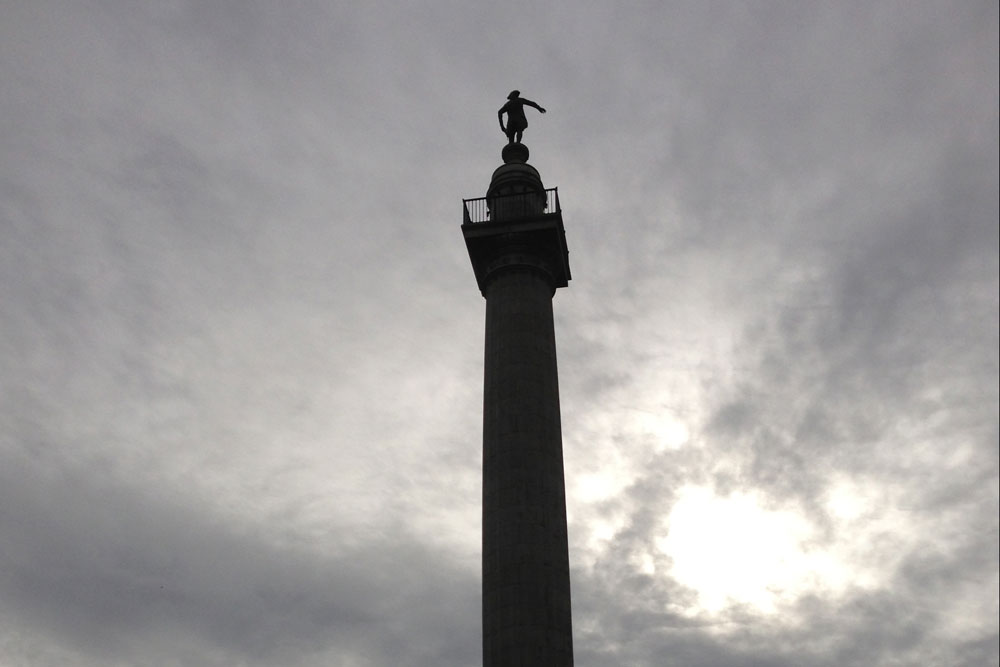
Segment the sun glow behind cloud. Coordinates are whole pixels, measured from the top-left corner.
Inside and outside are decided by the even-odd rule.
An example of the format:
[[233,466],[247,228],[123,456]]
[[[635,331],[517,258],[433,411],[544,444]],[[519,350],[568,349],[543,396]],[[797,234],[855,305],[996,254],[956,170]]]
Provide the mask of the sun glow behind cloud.
[[637,411],[633,419],[636,430],[645,437],[653,438],[655,452],[660,453],[666,450],[677,450],[689,442],[690,434],[687,424],[668,412],[657,412]]
[[706,487],[689,486],[682,489],[669,517],[667,535],[657,541],[657,548],[673,562],[669,574],[680,583],[698,592],[699,609],[690,611],[716,613],[733,604],[749,605],[764,613],[775,613],[783,603],[818,589],[841,589],[846,585],[849,569],[830,552],[809,547],[817,532],[805,516],[791,510],[768,508],[758,494],[753,492],[738,492],[719,497]]

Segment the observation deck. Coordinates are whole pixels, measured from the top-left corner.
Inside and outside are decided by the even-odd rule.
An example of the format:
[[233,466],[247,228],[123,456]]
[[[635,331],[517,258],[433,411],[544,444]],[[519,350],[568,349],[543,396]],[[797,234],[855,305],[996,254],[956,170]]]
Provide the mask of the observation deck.
[[[505,165],[496,172],[487,197],[463,200],[463,233],[480,291],[485,294],[485,289],[493,276],[500,271],[518,268],[539,270],[548,277],[554,289],[566,286],[571,278],[565,232],[557,188],[544,189],[537,187],[533,179],[512,179],[509,171],[501,173],[503,169],[514,165]],[[522,163],[519,167],[534,170],[528,165]]]

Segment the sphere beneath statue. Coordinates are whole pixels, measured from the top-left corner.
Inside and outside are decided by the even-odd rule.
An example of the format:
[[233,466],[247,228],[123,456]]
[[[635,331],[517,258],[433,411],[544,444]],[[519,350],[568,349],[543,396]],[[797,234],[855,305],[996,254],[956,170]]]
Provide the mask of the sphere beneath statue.
[[513,163],[526,163],[529,157],[529,150],[527,146],[521,143],[508,143],[502,150],[502,158],[504,162],[508,164]]

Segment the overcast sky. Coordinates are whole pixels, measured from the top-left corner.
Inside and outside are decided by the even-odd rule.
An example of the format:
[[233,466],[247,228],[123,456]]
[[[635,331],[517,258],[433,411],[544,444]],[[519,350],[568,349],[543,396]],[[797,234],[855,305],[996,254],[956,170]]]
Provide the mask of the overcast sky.
[[545,117],[531,110],[524,139],[547,187],[559,186],[574,279],[555,299],[568,499],[575,647],[580,667],[979,667],[998,664],[998,9],[995,0],[812,2],[348,2],[336,0],[6,0],[0,25],[0,665],[467,667],[480,662],[480,477],[484,308],[461,236],[461,199],[483,196],[504,142],[495,114],[513,87],[547,108]]

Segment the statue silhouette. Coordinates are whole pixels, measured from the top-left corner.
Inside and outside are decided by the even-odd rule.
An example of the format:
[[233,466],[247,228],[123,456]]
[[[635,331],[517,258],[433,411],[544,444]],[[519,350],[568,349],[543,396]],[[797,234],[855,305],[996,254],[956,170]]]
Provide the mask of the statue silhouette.
[[[501,129],[507,136],[509,144],[520,143],[523,131],[528,125],[523,106],[527,105],[537,109],[544,114],[546,110],[533,101],[520,97],[519,90],[514,90],[508,96],[508,101],[498,112],[498,118]],[[505,128],[503,117],[503,113],[507,113],[507,124]]]

